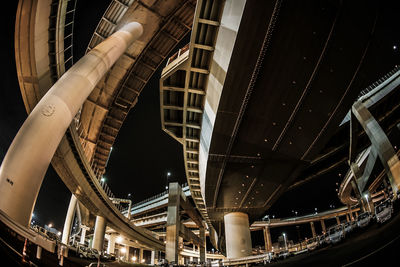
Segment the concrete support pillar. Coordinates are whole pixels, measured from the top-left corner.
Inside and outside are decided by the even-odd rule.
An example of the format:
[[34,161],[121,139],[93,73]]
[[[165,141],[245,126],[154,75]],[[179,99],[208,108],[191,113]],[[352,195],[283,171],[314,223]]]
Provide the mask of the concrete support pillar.
[[81,230],[80,241],[79,243],[84,245],[85,244],[86,232],[88,229],[89,231],[89,227],[82,225],[81,226]]
[[107,253],[110,254],[115,253],[115,246],[117,235],[115,234],[110,234],[107,247]]
[[139,263],[143,263],[143,248],[140,248],[139,251]]
[[96,217],[93,240],[92,244],[92,248],[97,249],[101,254],[103,251],[103,246],[105,233],[106,227],[106,220],[105,218],[100,216],[96,216]]
[[374,204],[370,195],[368,191],[365,195],[366,195],[369,197],[367,198],[364,197],[364,199],[366,204],[365,204],[368,211],[372,214],[374,214],[375,213]]
[[264,239],[265,247],[266,252],[268,252],[272,251],[272,242],[270,232],[270,230],[268,226],[267,226],[263,228]]
[[[127,262],[131,262],[132,260],[130,257],[130,248],[127,244],[125,247],[125,258]],[[140,255],[139,257],[139,263],[141,262]]]
[[312,237],[315,238],[316,236],[316,232],[314,224],[314,222],[310,222],[311,231],[312,233]]
[[201,263],[205,263],[206,261],[206,240],[205,229],[204,227],[200,227],[199,230],[200,234],[200,238],[202,241],[202,242],[199,246],[199,251],[200,261]]
[[178,252],[179,247],[178,244],[179,240],[180,224],[180,197],[181,189],[178,183],[170,183],[169,186],[168,209],[167,211],[166,242],[166,260],[169,262],[173,262],[177,264],[179,259],[178,257],[179,251]]
[[38,246],[37,245],[37,250],[36,257],[37,259],[41,259],[42,249],[42,247]]
[[339,217],[340,216],[336,216],[336,220],[338,226],[339,225],[341,224]]
[[354,219],[351,207],[349,205],[348,208],[349,213],[348,213],[350,217],[351,221],[354,221]]
[[72,67],[54,84],[37,104],[21,127],[9,148],[0,167],[0,209],[6,213],[13,220],[25,226],[29,227],[32,211],[46,171],[55,152],[61,140],[75,115],[98,82],[120,56],[131,44],[136,39],[142,35],[143,27],[138,22],[128,23],[97,46],[84,56]]
[[240,212],[232,212],[224,215],[225,234],[226,244],[227,258],[237,258],[241,257],[250,256],[252,252],[252,245],[250,232],[248,215],[244,213]]
[[359,122],[367,134],[371,142],[371,147],[375,149],[386,171],[388,177],[395,197],[397,196],[397,191],[399,190],[400,182],[400,163],[399,159],[396,154],[391,143],[383,130],[364,104],[360,101],[353,104],[352,111]]
[[322,220],[324,219],[320,220],[322,231],[323,234],[327,233],[326,232],[326,226],[324,220]]
[[63,229],[61,242],[64,244],[68,245],[69,244],[69,240],[70,234],[75,212],[77,203],[77,199],[72,193],[71,197],[67,212],[65,221]]
[[151,258],[150,265],[154,265],[157,264],[155,257],[156,257],[157,253],[157,251],[153,250],[151,252]]

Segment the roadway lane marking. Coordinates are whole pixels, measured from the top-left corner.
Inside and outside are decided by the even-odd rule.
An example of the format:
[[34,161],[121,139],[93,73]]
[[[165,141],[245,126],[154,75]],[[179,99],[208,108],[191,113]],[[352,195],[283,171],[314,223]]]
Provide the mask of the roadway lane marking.
[[395,241],[400,238],[400,235],[398,236],[394,239],[392,240],[388,243],[376,250],[352,262],[348,263],[344,265],[342,265],[342,267],[346,267],[356,263],[369,257],[370,256],[383,249],[394,242]]

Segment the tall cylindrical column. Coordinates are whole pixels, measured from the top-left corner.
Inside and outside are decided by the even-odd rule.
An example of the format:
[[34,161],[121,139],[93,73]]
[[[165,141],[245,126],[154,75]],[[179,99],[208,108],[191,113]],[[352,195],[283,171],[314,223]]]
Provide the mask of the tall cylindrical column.
[[62,243],[63,243],[68,245],[69,241],[70,234],[76,207],[77,203],[77,199],[72,193],[71,197],[64,225],[62,235]]
[[310,222],[310,225],[312,233],[312,237],[315,238],[316,236],[316,232],[314,224],[314,222]]
[[270,232],[270,230],[268,226],[267,226],[263,228],[264,237],[265,247],[266,252],[270,252],[272,249],[272,242]]
[[155,265],[157,263],[155,259],[155,257],[157,253],[157,251],[153,250],[151,252],[151,258],[150,265]]
[[354,221],[353,213],[352,212],[351,207],[352,206],[348,205],[348,209],[351,221]]
[[324,219],[320,220],[322,231],[323,234],[327,233],[326,232],[326,226],[324,220],[322,220]]
[[107,253],[110,254],[114,254],[115,252],[115,245],[117,236],[114,234],[110,234],[107,247]]
[[232,212],[224,215],[225,234],[226,244],[227,258],[236,258],[243,257],[251,255],[252,251],[252,247],[248,215],[244,213],[240,212]]
[[[125,247],[126,251],[125,252],[125,257],[127,262],[132,262],[132,259],[130,259],[130,248],[127,244]],[[140,260],[139,261],[140,263]]]
[[140,248],[139,251],[139,263],[143,263],[143,248]]
[[36,258],[39,259],[41,259],[42,251],[42,246],[41,248],[38,244],[37,249]]
[[32,111],[18,132],[9,148],[0,168],[0,208],[15,221],[25,226],[29,226],[31,216],[38,193],[48,166],[63,136],[75,115],[98,82],[133,41],[142,35],[143,29],[140,23],[133,22],[127,24],[94,48],[65,73],[47,92]]
[[96,220],[95,224],[93,240],[92,244],[92,248],[96,249],[101,253],[103,250],[103,246],[105,233],[106,227],[106,220],[105,218],[100,216],[96,216]]

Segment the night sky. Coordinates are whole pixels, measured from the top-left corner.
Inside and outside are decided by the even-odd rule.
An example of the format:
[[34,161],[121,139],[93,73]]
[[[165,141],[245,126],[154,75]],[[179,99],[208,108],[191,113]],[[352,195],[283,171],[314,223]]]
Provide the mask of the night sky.
[[[164,191],[167,182],[166,176],[167,171],[172,173],[170,181],[186,182],[184,168],[184,164],[181,145],[161,130],[159,103],[159,85],[160,69],[155,74],[141,94],[139,101],[129,114],[122,128],[114,145],[105,176],[112,191],[118,197],[125,198],[130,192],[134,203]],[[15,13],[18,1],[10,1],[7,6],[7,11],[3,11],[4,31],[1,53],[2,74],[0,96],[0,160],[1,162],[13,138],[27,116],[22,100],[17,80],[14,53],[14,35]],[[284,195],[268,213],[277,216],[290,216],[293,211],[297,211],[299,215],[312,213],[316,207],[320,211],[329,209],[331,205],[341,206],[336,194],[337,183],[342,179],[337,174],[346,172],[349,167],[343,166],[319,179],[314,181],[301,188],[292,191]],[[43,183],[35,208],[36,221],[41,225],[53,223],[57,229],[62,230],[65,216],[71,194],[50,165]],[[75,62],[83,56],[93,32],[99,20],[111,1],[101,0],[92,1],[78,0],[74,33],[74,50]],[[298,234],[296,228],[271,230],[273,241],[284,231],[290,231],[293,238],[297,238]],[[302,237],[311,235],[309,225],[300,226]],[[262,245],[261,232],[253,233],[254,243]],[[189,42],[188,36],[181,43],[178,48]],[[317,232],[321,232],[319,224],[316,224]]]

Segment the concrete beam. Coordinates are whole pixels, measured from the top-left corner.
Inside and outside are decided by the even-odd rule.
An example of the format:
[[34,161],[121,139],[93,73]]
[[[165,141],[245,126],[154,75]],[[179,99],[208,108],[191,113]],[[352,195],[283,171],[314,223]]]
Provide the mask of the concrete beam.
[[203,222],[202,218],[198,213],[196,208],[192,206],[192,205],[186,197],[186,196],[180,200],[182,201],[180,202],[182,207],[189,217],[195,222],[198,227],[203,227]]
[[368,136],[371,142],[372,147],[376,150],[382,163],[385,168],[388,177],[393,191],[396,198],[399,189],[400,183],[400,162],[388,138],[383,130],[364,104],[360,101],[358,101],[352,105],[352,111],[359,122]]
[[357,123],[356,119],[353,113],[351,112],[350,111],[351,116],[350,117],[350,136],[349,155],[349,159],[348,161],[349,165],[353,162],[354,162],[357,156],[357,151],[356,149],[358,137],[358,133],[359,123]]
[[[184,238],[184,239],[200,246],[204,246],[203,241],[200,237],[195,234],[189,229],[186,227],[181,223],[180,227],[179,228],[180,232]],[[200,231],[201,233],[201,230]]]

